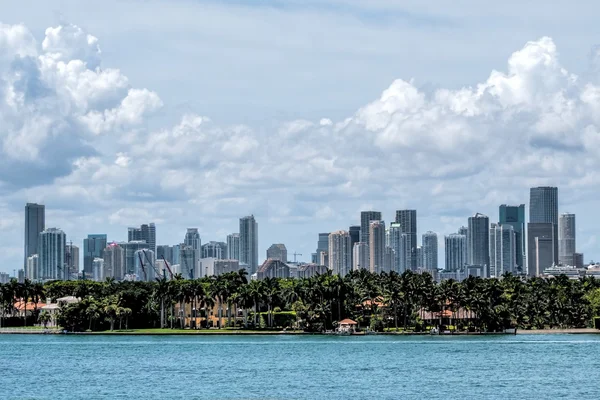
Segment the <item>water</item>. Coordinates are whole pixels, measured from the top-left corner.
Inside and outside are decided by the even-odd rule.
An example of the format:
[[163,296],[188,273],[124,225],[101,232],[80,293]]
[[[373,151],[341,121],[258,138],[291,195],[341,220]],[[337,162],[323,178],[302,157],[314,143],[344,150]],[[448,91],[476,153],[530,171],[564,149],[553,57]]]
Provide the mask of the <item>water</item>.
[[0,399],[233,399],[389,399],[412,398],[435,399],[480,398],[497,399],[516,398],[520,399],[549,398],[597,399],[600,374],[600,335],[555,335],[463,337],[403,337],[381,336],[358,337],[304,336],[92,336],[36,335],[0,335]]

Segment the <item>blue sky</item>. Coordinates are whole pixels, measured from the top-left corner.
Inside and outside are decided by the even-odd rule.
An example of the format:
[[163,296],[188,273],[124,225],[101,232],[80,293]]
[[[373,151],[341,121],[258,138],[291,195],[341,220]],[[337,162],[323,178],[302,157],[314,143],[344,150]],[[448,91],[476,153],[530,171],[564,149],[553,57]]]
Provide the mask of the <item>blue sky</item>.
[[212,1],[93,1],[16,2],[0,0],[0,191],[0,250],[5,258],[0,270],[11,271],[22,264],[23,206],[29,200],[47,204],[47,226],[59,226],[78,245],[87,233],[106,232],[112,240],[125,240],[127,226],[156,221],[159,243],[172,244],[181,241],[187,227],[199,226],[203,241],[224,239],[227,233],[237,231],[238,217],[254,212],[259,223],[261,255],[275,241],[307,257],[316,246],[317,233],[342,229],[358,222],[361,208],[382,210],[388,223],[398,208],[418,208],[420,234],[432,229],[441,236],[455,231],[472,213],[483,212],[496,221],[499,203],[528,203],[528,187],[543,184],[559,185],[560,209],[578,215],[578,247],[588,261],[599,257],[594,200],[598,194],[597,162],[599,111],[595,50],[600,29],[594,18],[600,7],[591,1],[517,2],[490,4],[474,1],[299,1],[220,2]]

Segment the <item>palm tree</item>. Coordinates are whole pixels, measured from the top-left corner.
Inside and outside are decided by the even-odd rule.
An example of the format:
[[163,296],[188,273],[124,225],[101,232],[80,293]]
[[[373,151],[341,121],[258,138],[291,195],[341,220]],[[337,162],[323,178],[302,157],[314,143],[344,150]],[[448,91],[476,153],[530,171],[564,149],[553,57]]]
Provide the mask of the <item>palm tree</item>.
[[28,279],[26,278],[22,284],[19,284],[19,288],[18,291],[19,295],[22,299],[24,308],[24,326],[27,326],[27,303],[30,297],[32,296],[33,292],[33,286],[32,282]]
[[104,306],[104,312],[107,316],[108,321],[109,319],[110,325],[110,330],[113,331],[114,329],[114,323],[118,315],[118,307],[117,305],[113,303],[109,303]]
[[48,323],[51,319],[52,318],[49,312],[45,310],[43,310],[38,317],[40,322],[41,322],[46,330],[47,326]]
[[248,309],[252,307],[254,303],[252,294],[249,285],[244,285],[239,287],[237,292],[234,295],[235,300],[238,305],[243,308],[244,317],[244,328],[248,328],[248,323],[247,319]]
[[92,327],[93,321],[99,318],[100,317],[99,312],[98,305],[94,302],[90,302],[90,303],[86,309],[85,313],[89,319],[89,331],[92,331]]

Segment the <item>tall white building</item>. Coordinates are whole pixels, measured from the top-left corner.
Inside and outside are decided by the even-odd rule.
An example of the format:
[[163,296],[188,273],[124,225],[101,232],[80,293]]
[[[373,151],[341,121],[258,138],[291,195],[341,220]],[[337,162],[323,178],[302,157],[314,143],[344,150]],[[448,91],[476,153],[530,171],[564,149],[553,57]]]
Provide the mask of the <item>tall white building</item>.
[[369,258],[369,247],[366,243],[362,242],[358,242],[354,244],[353,251],[353,270],[366,269],[370,269]]
[[422,248],[423,268],[430,270],[438,270],[438,238],[436,232],[429,231],[422,235]]
[[559,263],[563,265],[575,265],[574,259],[574,255],[576,252],[576,231],[575,214],[568,213],[564,213],[559,215],[558,226],[559,256]]
[[253,215],[250,215],[239,219],[240,231],[240,262],[247,264],[249,269],[248,273],[251,275],[257,272],[258,266],[258,225]]
[[395,260],[395,252],[391,247],[387,246],[386,245],[384,252],[384,271],[388,273],[392,271],[396,271]]
[[401,239],[402,231],[400,223],[394,222],[390,224],[388,232],[389,232],[389,246],[393,250],[394,254],[393,270],[399,273],[404,272],[405,268],[405,263],[400,258],[404,255],[401,251]]
[[351,240],[350,235],[347,231],[341,230],[329,234],[329,248],[328,252],[329,258],[329,268],[333,273],[342,277],[350,272],[352,267],[351,264]]
[[[404,232],[400,234],[400,238],[399,255],[397,256],[399,263],[397,267],[400,274],[408,270],[412,270],[411,265],[413,259],[418,261],[418,255],[417,246],[414,245],[414,234]],[[412,256],[414,252],[415,257]],[[417,268],[419,263],[417,263]]]
[[369,224],[369,249],[370,271],[373,273],[379,273],[384,271],[385,245],[385,225],[384,221],[371,221]]
[[68,279],[69,275],[65,263],[65,257],[66,235],[62,230],[55,228],[50,228],[40,232],[38,243],[39,268],[40,274],[39,279],[43,280]]
[[[190,265],[187,267],[192,268],[199,268],[200,259],[202,258],[201,249],[201,239],[197,228],[188,228],[184,240],[184,245],[192,249],[193,253],[191,263],[190,260],[186,260]],[[181,249],[179,249],[179,254],[181,254]],[[178,260],[180,265],[182,260]],[[175,260],[172,262],[175,263]]]
[[104,279],[111,277],[117,280],[123,280],[127,272],[125,264],[125,249],[116,243],[110,243],[104,250],[103,254],[104,266],[104,271],[103,275]]
[[492,223],[490,226],[490,236],[489,240],[490,256],[490,276],[499,277],[507,272],[512,273],[516,273],[516,261],[517,257],[516,244],[516,234],[513,226],[507,224],[505,225],[501,225]]
[[226,258],[232,260],[240,260],[240,237],[239,233],[233,233],[227,236],[227,254]]
[[451,272],[460,271],[467,263],[467,237],[463,234],[452,234],[445,236],[445,271]]
[[27,258],[26,273],[26,277],[31,280],[33,281],[37,281],[38,280],[40,275],[39,266],[39,257],[37,254],[33,254]]
[[92,279],[97,282],[103,281],[105,280],[104,273],[104,259],[102,258],[97,257],[92,260],[91,266],[92,264]]

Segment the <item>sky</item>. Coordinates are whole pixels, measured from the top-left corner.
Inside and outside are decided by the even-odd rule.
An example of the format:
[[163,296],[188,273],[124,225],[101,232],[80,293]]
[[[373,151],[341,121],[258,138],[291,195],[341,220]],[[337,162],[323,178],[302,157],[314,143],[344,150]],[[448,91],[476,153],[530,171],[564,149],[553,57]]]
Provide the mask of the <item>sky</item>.
[[46,227],[60,227],[77,246],[90,233],[106,233],[112,241],[127,240],[127,227],[155,221],[159,245],[181,243],[187,227],[198,227],[203,241],[220,240],[239,229],[239,217],[254,214],[258,222],[260,262],[271,243],[285,243],[289,253],[301,253],[297,260],[309,261],[316,248],[318,232],[337,231],[359,223],[360,210],[380,210],[386,223],[393,221],[395,209],[417,209],[419,235],[430,230],[439,233],[439,267],[443,267],[443,235],[453,233],[478,211],[497,221],[499,204],[528,204],[531,186],[550,185],[559,187],[559,211],[577,214],[577,248],[588,261],[599,258],[597,198],[600,193],[600,158],[600,27],[596,19],[600,5],[591,1],[506,1],[494,4],[472,0],[444,1],[339,0],[305,1],[104,0],[36,2],[0,0],[0,255],[0,271],[10,272],[23,266],[24,204],[31,201],[46,204]]

